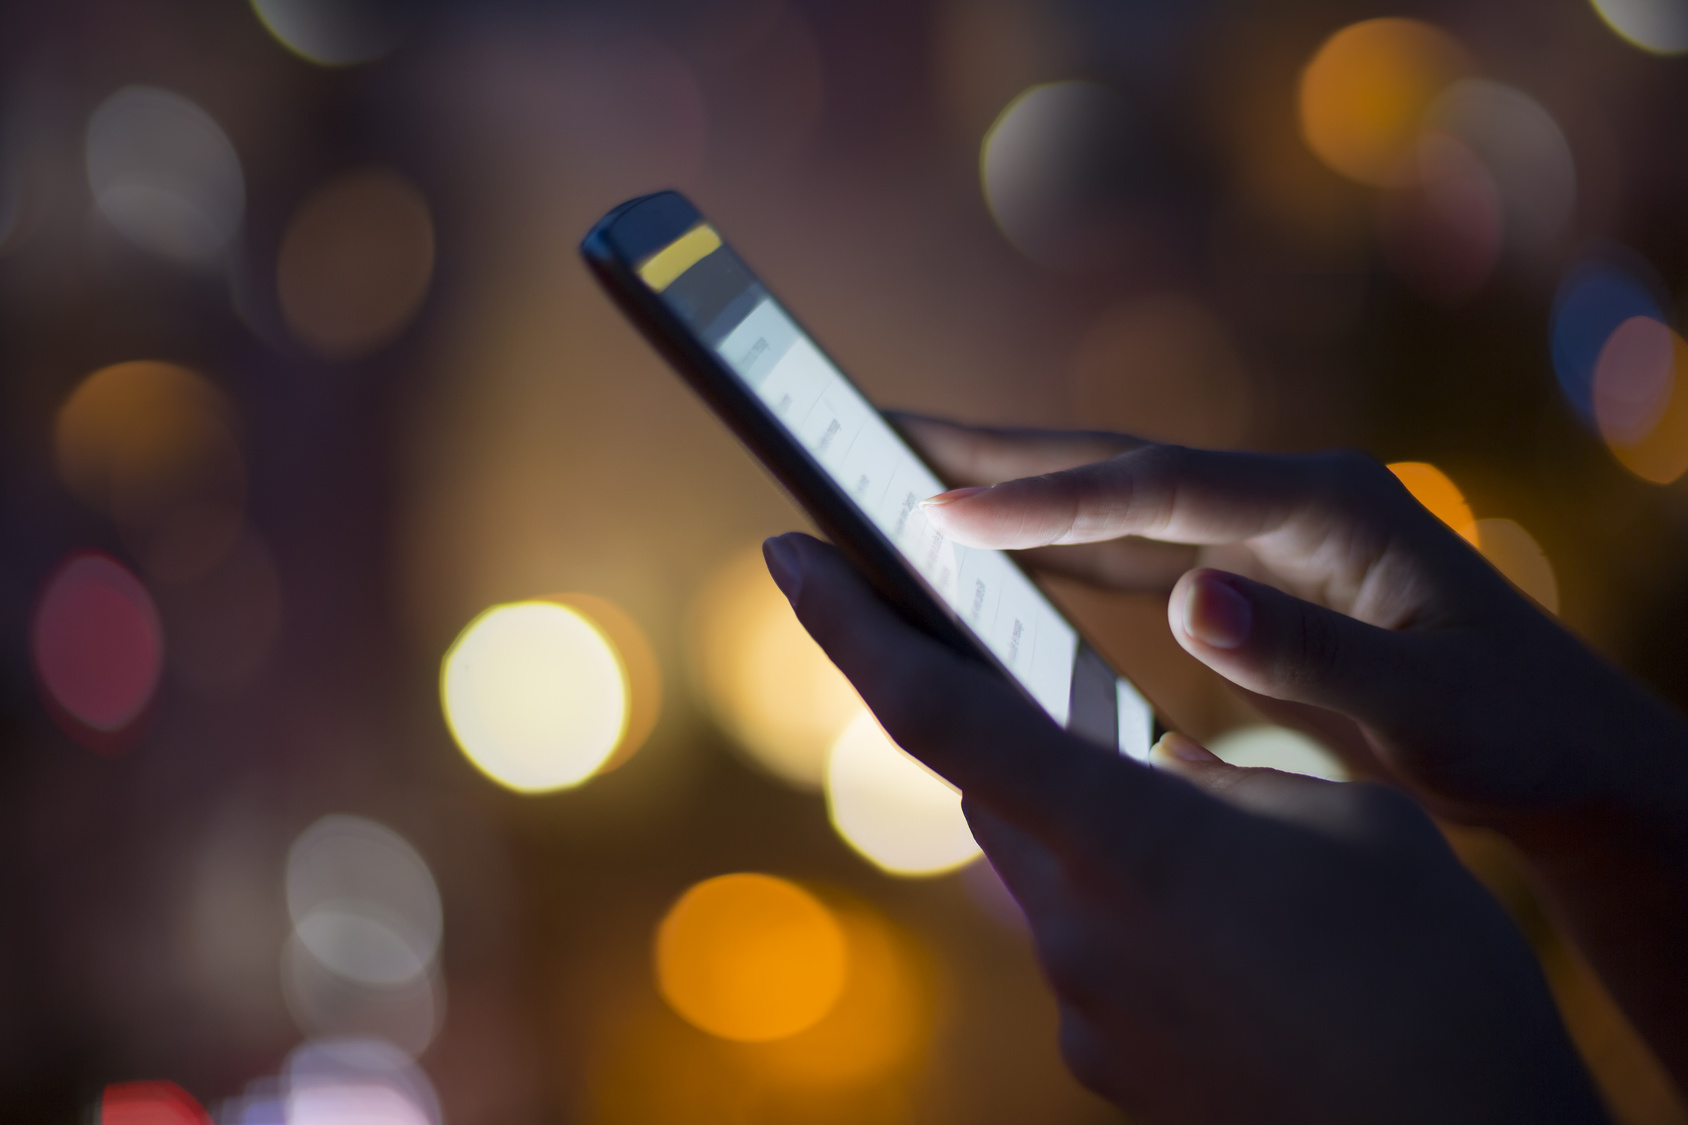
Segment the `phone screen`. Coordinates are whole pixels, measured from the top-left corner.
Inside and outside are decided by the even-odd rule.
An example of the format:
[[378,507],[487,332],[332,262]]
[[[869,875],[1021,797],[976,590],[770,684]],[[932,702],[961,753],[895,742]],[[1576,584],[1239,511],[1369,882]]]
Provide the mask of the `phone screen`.
[[1114,682],[1110,709],[1120,751],[1141,759],[1148,755],[1153,723],[1152,709],[1131,684],[1113,674],[1035,584],[1003,552],[965,546],[944,538],[926,519],[920,503],[946,487],[760,283],[709,224],[701,222],[634,265],[639,278],[765,407],[792,441],[802,448],[1018,683],[1059,724],[1069,727],[1080,681],[1102,674]]

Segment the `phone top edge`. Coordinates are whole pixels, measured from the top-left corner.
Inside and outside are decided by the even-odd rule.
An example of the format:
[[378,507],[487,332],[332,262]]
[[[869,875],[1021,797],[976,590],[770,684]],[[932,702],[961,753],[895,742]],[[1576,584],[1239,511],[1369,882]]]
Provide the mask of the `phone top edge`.
[[581,241],[581,252],[590,260],[614,260],[630,268],[668,245],[702,221],[701,211],[678,191],[666,190],[641,196],[617,206],[595,224]]

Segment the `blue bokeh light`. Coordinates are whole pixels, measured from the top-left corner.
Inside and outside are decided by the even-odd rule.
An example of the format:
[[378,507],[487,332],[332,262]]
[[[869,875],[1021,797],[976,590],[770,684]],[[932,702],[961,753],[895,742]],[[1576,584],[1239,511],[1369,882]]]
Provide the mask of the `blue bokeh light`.
[[1660,304],[1650,285],[1630,271],[1606,260],[1590,260],[1578,265],[1565,276],[1555,297],[1551,329],[1552,362],[1563,393],[1585,423],[1594,425],[1593,386],[1596,366],[1601,351],[1611,334],[1625,321],[1638,315],[1666,320]]

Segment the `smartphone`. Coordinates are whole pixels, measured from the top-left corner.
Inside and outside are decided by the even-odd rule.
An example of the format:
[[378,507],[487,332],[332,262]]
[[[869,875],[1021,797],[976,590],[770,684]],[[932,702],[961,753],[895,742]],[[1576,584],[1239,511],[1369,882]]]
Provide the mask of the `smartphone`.
[[1113,670],[1012,558],[1000,551],[962,546],[942,537],[923,516],[920,501],[946,489],[944,483],[830,359],[683,195],[666,191],[628,201],[601,219],[581,243],[585,261],[616,303],[902,616],[948,645],[998,671],[1006,682],[1068,730],[1142,761],[1162,731],[1151,706],[1133,685]]

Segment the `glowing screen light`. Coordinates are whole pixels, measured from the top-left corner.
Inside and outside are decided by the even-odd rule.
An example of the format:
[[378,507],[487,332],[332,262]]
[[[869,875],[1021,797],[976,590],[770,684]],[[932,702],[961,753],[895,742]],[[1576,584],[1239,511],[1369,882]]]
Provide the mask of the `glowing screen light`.
[[165,1081],[142,1081],[111,1084],[105,1088],[101,1097],[97,1125],[211,1125],[211,1118],[198,1101],[176,1084]]
[[810,893],[783,879],[751,872],[718,876],[693,886],[676,901],[658,927],[655,949],[655,974],[660,993],[677,1013],[700,1029],[723,1038],[746,1042],[771,1041],[795,1034],[818,1023],[835,1006],[844,990],[849,966],[845,933],[831,911]]
[[446,720],[456,741],[470,761],[495,781],[518,792],[538,793],[577,785],[591,777],[613,754],[627,731],[630,710],[628,677],[611,641],[578,610],[552,602],[531,601],[495,606],[474,619],[459,636],[442,661],[441,694]]
[[1449,477],[1433,465],[1422,462],[1395,462],[1387,466],[1419,503],[1469,542],[1477,543],[1475,520],[1471,510],[1462,493]]
[[783,594],[770,579],[758,545],[734,555],[700,590],[691,618],[690,667],[712,717],[755,765],[778,778],[804,789],[819,789],[824,782],[827,755],[835,738],[862,708],[859,696],[798,622]]
[[1559,606],[1558,582],[1549,559],[1536,541],[1522,526],[1511,520],[1490,518],[1477,521],[1478,548],[1484,557],[1512,583],[1550,612],[1557,614]]
[[1607,25],[1622,38],[1636,46],[1656,54],[1667,55],[1688,52],[1688,0],[1592,0],[1593,7]]
[[383,169],[369,169],[340,176],[317,190],[299,207],[284,237],[278,261],[278,297],[289,328],[308,347],[327,358],[346,359],[368,354],[394,339],[412,321],[427,292],[434,265],[434,232],[428,204],[416,187],[405,178]]
[[1634,317],[1620,325],[1609,337],[1596,363],[1593,396],[1598,427],[1612,454],[1632,473],[1655,484],[1670,484],[1688,471],[1688,343],[1666,325],[1649,317]]
[[1344,766],[1328,749],[1304,734],[1284,727],[1266,724],[1258,724],[1235,729],[1211,741],[1207,748],[1230,765],[1248,768],[1267,768],[1334,781],[1346,781],[1349,776]]
[[1350,25],[1327,39],[1304,69],[1299,89],[1299,116],[1303,136],[1314,153],[1333,170],[1358,182],[1378,186],[1400,186],[1415,180],[1417,148],[1427,109],[1451,83],[1470,74],[1474,68],[1463,47],[1453,37],[1430,25],[1410,19],[1381,18]]
[[237,154],[214,119],[196,104],[172,92],[143,85],[119,89],[97,108],[87,126],[85,146],[86,172],[98,211],[118,231],[139,246],[183,263],[205,265],[218,259],[239,226],[244,208],[244,180]]
[[1597,363],[1608,340],[1621,325],[1637,316],[1663,322],[1664,315],[1651,287],[1631,272],[1609,261],[1595,260],[1581,264],[1568,273],[1559,286],[1554,303],[1551,326],[1551,348],[1555,374],[1568,401],[1584,420],[1594,421],[1594,385]]
[[893,743],[870,713],[863,711],[838,737],[829,756],[825,791],[831,822],[847,843],[877,866],[893,874],[909,876],[935,875],[950,871],[975,859],[981,853],[961,810],[961,794]]
[[43,690],[71,734],[109,735],[127,727],[143,713],[156,691],[163,664],[163,635],[158,613],[147,590],[135,576],[115,560],[101,553],[84,552],[71,555],[47,580],[39,599],[31,629],[32,658]]

